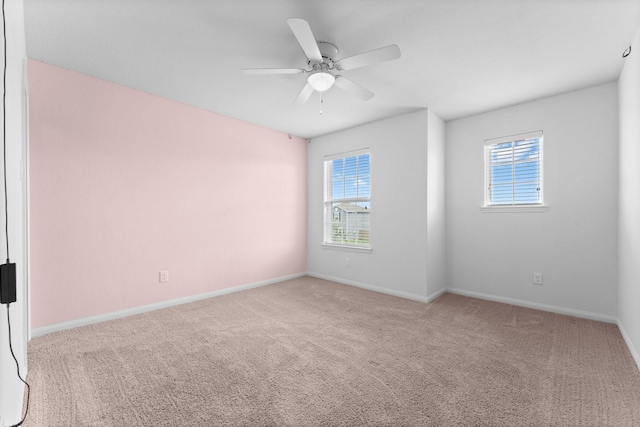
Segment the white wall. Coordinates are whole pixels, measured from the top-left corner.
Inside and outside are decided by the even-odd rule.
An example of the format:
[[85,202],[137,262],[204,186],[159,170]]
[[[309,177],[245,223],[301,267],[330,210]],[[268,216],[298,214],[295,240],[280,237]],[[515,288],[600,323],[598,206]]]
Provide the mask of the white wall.
[[[617,87],[615,82],[603,85],[519,105],[449,122],[446,126],[446,145],[447,279],[453,291],[569,313],[613,322],[617,313],[617,184],[618,150]],[[545,213],[483,213],[480,208],[483,204],[483,140],[536,130],[544,130],[544,170],[545,200],[550,208]],[[543,272],[544,286],[532,285],[532,272]]]
[[[23,191],[26,167],[21,169],[21,164],[26,155],[25,146],[25,111],[23,68],[26,58],[23,6],[22,0],[7,0],[5,5],[7,29],[7,78],[6,107],[7,178],[9,211],[9,237],[11,262],[17,263],[17,302],[10,305],[13,349],[21,365],[21,376],[26,377],[27,307],[26,268],[24,253],[26,237],[26,225],[23,205],[24,199]],[[23,384],[17,379],[15,363],[11,356],[8,343],[6,305],[0,305],[0,417],[6,423],[16,423],[20,420],[23,396]],[[0,214],[2,225],[2,233],[0,255],[2,264],[6,258],[6,245],[4,235],[4,197],[0,197],[3,207]]]
[[445,218],[445,123],[436,115],[428,110],[427,183],[427,294],[431,298],[444,291],[446,284],[445,256],[446,240],[445,226],[446,222]]
[[[307,260],[308,274],[338,281],[367,287],[413,298],[427,299],[427,144],[428,114],[427,109],[375,122],[314,139],[309,143],[307,153],[308,235]],[[371,235],[372,253],[354,252],[323,247],[323,166],[324,156],[358,149],[369,147],[371,154]],[[350,258],[350,267],[345,267],[345,258]]]
[[619,326],[635,359],[636,363],[640,368],[640,216],[640,53],[640,31],[634,39],[632,54],[626,58],[624,67],[618,83],[619,95],[619,138],[620,142],[619,153],[619,226],[618,233],[619,275],[618,304]]

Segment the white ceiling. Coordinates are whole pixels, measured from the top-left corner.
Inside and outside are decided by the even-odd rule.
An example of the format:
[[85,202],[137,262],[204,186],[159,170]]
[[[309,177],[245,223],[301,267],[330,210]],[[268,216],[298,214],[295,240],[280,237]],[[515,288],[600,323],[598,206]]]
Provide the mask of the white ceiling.
[[[169,0],[24,0],[28,57],[218,113],[302,137],[308,138],[426,107],[445,120],[449,120],[560,93],[617,80],[624,61],[621,56],[640,27],[640,0]],[[339,59],[390,44],[398,44],[403,56],[398,60],[341,73],[377,94],[371,101],[362,101],[336,87],[325,93],[322,116],[317,92],[303,107],[292,104],[305,82],[306,75],[253,76],[241,74],[240,69],[257,67],[306,68],[306,58],[285,20],[290,17],[306,18],[317,40],[333,42],[339,49]],[[633,53],[640,54],[639,45]]]

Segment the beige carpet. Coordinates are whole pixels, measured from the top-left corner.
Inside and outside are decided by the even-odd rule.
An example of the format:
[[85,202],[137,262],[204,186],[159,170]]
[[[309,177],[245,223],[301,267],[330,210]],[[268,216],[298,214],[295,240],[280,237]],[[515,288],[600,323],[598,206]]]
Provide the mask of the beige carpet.
[[28,347],[32,400],[26,426],[448,426],[640,426],[640,375],[616,326],[449,294],[428,305],[308,277],[299,279],[95,325],[52,334],[32,340]]

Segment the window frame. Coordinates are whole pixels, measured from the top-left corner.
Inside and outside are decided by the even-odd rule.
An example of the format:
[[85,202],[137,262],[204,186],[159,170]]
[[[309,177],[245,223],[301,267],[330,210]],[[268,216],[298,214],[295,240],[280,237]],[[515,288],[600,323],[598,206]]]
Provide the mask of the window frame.
[[[372,252],[371,223],[372,212],[371,214],[372,198],[371,176],[372,156],[370,147],[360,149],[324,156],[323,161],[323,184],[324,188],[323,197],[323,235],[322,246],[325,248],[361,252]],[[336,202],[347,203],[368,203],[369,214],[369,242],[368,246],[335,242],[331,240],[332,228],[331,224],[334,214],[331,208]],[[345,159],[359,156],[366,154],[369,156],[369,197],[351,197],[333,198],[332,178],[333,174],[332,165],[334,160]]]
[[[517,134],[496,138],[486,139],[484,142],[484,154],[483,158],[484,166],[484,203],[481,209],[484,212],[494,212],[498,213],[507,212],[546,212],[549,207],[545,204],[544,191],[544,135],[542,130],[529,132]],[[499,144],[514,143],[521,141],[531,140],[533,139],[539,139],[538,146],[538,169],[539,177],[538,181],[539,189],[539,202],[533,203],[515,203],[515,187],[514,190],[513,203],[491,203],[491,169],[492,165],[491,156],[492,148]],[[513,157],[510,162],[515,169],[516,160]],[[512,185],[515,185],[515,170],[512,179]]]

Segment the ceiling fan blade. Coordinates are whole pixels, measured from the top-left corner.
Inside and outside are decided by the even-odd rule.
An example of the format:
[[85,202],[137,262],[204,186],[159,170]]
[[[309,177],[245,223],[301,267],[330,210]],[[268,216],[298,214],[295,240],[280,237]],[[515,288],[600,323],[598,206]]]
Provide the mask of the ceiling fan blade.
[[374,95],[374,93],[358,84],[342,76],[336,76],[336,79],[334,85],[356,96],[365,101],[371,99]]
[[337,68],[341,70],[349,70],[361,67],[375,64],[400,58],[401,54],[399,47],[396,45],[391,45],[380,48],[360,54],[345,58],[338,61]]
[[314,91],[314,89],[307,83],[301,91],[298,96],[294,102],[295,105],[301,105],[305,103],[309,98]]
[[322,56],[314,36],[307,21],[299,18],[289,18],[287,21],[293,33],[308,59],[313,61],[322,62]]
[[300,74],[305,72],[306,70],[302,69],[276,68],[246,68],[241,70],[243,74],[256,75],[261,75],[282,74]]

